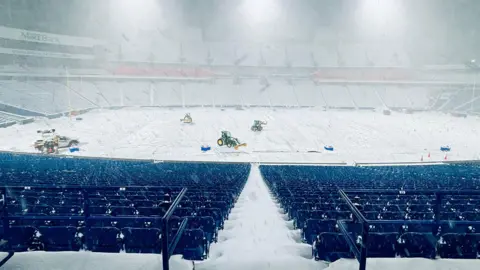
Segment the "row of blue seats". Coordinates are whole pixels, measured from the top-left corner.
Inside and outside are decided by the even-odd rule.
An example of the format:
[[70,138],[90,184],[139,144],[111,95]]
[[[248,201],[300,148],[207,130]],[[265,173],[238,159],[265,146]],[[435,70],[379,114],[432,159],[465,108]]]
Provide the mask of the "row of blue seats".
[[[413,258],[417,257],[433,259],[438,256],[442,258],[458,258],[471,259],[480,258],[480,234],[461,234],[451,233],[442,235],[439,239],[428,233],[418,233],[411,232],[402,234],[394,233],[370,233],[367,245],[367,256],[372,257],[393,258],[398,256],[403,257]],[[316,260],[333,261],[343,258],[353,258],[353,253],[351,252],[344,235],[337,233],[329,233],[325,232],[318,235],[313,243],[313,255]],[[361,239],[356,243],[360,248]]]
[[311,191],[342,188],[347,189],[397,189],[402,188],[406,190],[424,190],[428,189],[443,190],[463,190],[480,189],[480,167],[475,165],[453,164],[446,165],[384,166],[356,167],[346,166],[297,166],[293,165],[275,166],[260,166],[261,173],[269,179],[275,179],[276,183],[287,182],[291,180],[298,183],[299,181],[303,183],[302,187],[308,187]]
[[[3,251],[16,251],[16,252],[37,250],[52,251],[73,251],[86,250],[96,252],[119,252],[123,250],[128,253],[159,253],[162,251],[161,246],[161,230],[157,228],[127,228],[119,229],[115,227],[91,227],[86,231],[79,231],[78,228],[66,226],[60,227],[52,227],[44,226],[40,227],[24,226],[16,226],[10,228],[6,239],[8,242],[0,248]],[[184,232],[173,254],[183,254],[185,259],[194,260],[200,260],[208,257],[208,244],[204,232],[200,229],[192,229]],[[175,235],[176,231],[172,231],[171,236]]]
[[[18,200],[7,199],[7,205],[13,209],[21,208],[22,212],[26,211],[30,212],[34,211],[48,214],[53,212],[53,209],[61,208],[66,206],[85,207],[84,201],[72,198],[57,200],[54,198],[41,199],[23,200],[22,199]],[[116,208],[131,208],[129,209],[152,207],[163,207],[161,206],[167,202],[163,201],[139,200],[135,201],[125,200],[90,200],[88,205],[91,207]],[[180,205],[182,207],[197,209],[204,208],[218,208],[223,210],[221,211],[228,211],[231,207],[234,201],[221,201],[222,198],[214,198],[214,201],[182,201]]]
[[106,186],[129,186],[133,185],[142,186],[157,186],[174,184],[178,186],[196,186],[219,187],[223,186],[237,189],[242,187],[242,182],[246,180],[250,168],[249,164],[184,163],[166,162],[156,163],[150,160],[146,161],[76,158],[57,157],[6,153],[0,153],[0,180],[9,185],[61,185]]
[[[438,238],[445,234],[454,233],[475,233],[480,232],[480,225],[467,222],[464,222],[460,224],[450,221],[441,221],[436,224],[409,224],[395,223],[369,224],[369,232],[378,233],[392,233],[401,234],[409,232],[430,233]],[[323,232],[334,233],[341,233],[339,228],[335,219],[307,219],[305,225],[302,229],[302,235],[305,242],[312,244],[316,236]],[[348,223],[347,230],[356,235],[360,235],[362,231],[361,225],[358,223]]]
[[[402,212],[396,211],[386,212],[368,211],[370,212],[361,211],[365,218],[369,220],[435,220],[435,214],[431,212]],[[352,219],[353,217],[350,211],[340,211],[334,210],[330,211],[308,210],[299,210],[293,217],[295,228],[303,228],[307,219],[322,219],[326,220],[331,219]],[[439,216],[439,220],[466,221],[480,221],[480,212],[463,212],[459,213],[451,212],[440,212]]]
[[217,239],[217,235],[246,182],[250,168],[249,164],[184,163],[102,159],[60,157],[6,153],[0,153],[0,183],[7,188],[0,188],[7,206],[4,218],[8,218],[8,227],[3,228],[2,239],[8,240],[5,251],[12,245],[15,250],[41,249],[49,251],[68,250],[87,250],[101,252],[160,252],[161,229],[161,219],[156,217],[163,216],[171,202],[185,186],[188,190],[169,222],[169,235],[172,237],[184,219],[188,218],[187,229],[176,248],[174,254],[182,254],[187,259],[201,260],[208,256],[209,245]]
[[[75,227],[78,231],[82,232],[89,227],[114,227],[119,229],[128,228],[153,228],[162,229],[162,222],[161,218],[156,219],[148,218],[132,218],[124,217],[116,218],[114,217],[106,219],[99,218],[93,219],[72,219],[48,219],[48,217],[43,218],[27,219],[13,219],[9,220],[9,228],[21,226],[42,227]],[[188,216],[182,217],[172,216],[169,222],[169,229],[178,229],[184,219],[188,219],[187,228],[192,229],[202,229],[209,244],[216,241],[218,232],[220,228],[212,217],[208,216]],[[2,232],[0,236],[4,236]],[[3,233],[3,226],[1,226]]]
[[[480,204],[477,195],[445,195],[439,205],[435,195],[421,194],[414,195],[399,193],[394,195],[367,193],[359,191],[363,189],[389,189],[394,190],[409,189],[430,189],[451,190],[480,189],[480,171],[478,165],[415,166],[340,167],[332,166],[260,166],[260,170],[269,188],[293,221],[296,227],[302,229],[304,241],[313,245],[316,258],[331,261],[345,257],[352,257],[348,245],[336,224],[338,220],[355,220],[350,210],[337,190],[344,189],[355,206],[368,220],[434,220],[439,219],[461,221],[467,228],[460,226],[455,230],[448,230],[445,224],[435,225],[393,224],[370,225],[370,232],[375,236],[369,239],[368,245],[372,247],[372,254],[384,250],[383,257],[397,256],[434,258],[438,247],[440,256],[448,257],[463,256],[441,251],[452,245],[448,240],[444,245],[440,243],[444,235],[468,234],[471,239],[478,230],[473,223],[469,225],[469,221],[480,221]],[[347,231],[351,233],[360,245],[361,241],[361,226],[348,226]],[[383,247],[379,241],[375,240],[378,234],[388,234],[394,236],[392,241],[384,239],[390,249]],[[419,246],[425,246],[424,253],[414,250]],[[349,189],[358,191],[352,193],[348,193]],[[475,245],[468,250],[476,250]],[[375,246],[380,247],[376,252]],[[434,215],[438,212],[439,216]]]

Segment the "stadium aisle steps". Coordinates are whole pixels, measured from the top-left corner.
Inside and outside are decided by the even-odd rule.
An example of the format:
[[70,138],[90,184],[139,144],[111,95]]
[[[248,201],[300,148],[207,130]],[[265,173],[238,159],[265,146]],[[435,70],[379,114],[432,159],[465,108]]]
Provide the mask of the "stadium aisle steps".
[[258,166],[253,165],[246,184],[235,206],[232,210],[229,220],[225,222],[225,229],[219,232],[219,242],[211,246],[210,253],[210,260],[196,265],[196,269],[206,269],[210,270],[223,269],[235,270],[246,269],[319,269],[320,264],[311,260],[311,246],[304,244],[298,244],[295,240],[296,231],[290,230],[284,216],[274,201],[260,173]]

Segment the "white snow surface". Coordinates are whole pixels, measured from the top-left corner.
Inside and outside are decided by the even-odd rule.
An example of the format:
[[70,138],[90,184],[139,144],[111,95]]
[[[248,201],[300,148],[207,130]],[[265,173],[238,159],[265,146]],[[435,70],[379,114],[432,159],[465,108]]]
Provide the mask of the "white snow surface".
[[[418,258],[403,258],[399,259],[377,258],[367,259],[367,270],[469,270],[480,269],[480,260],[456,259],[441,259],[433,260]],[[357,261],[353,259],[341,259],[329,265],[328,270],[358,270],[359,266]]]
[[281,209],[274,203],[267,187],[261,176],[257,165],[253,165],[246,185],[230,215],[229,220],[225,222],[225,229],[219,232],[219,241],[211,246],[209,261],[196,264],[196,269],[203,270],[239,270],[250,269],[305,270],[322,269],[323,263],[312,261],[312,251],[310,245],[300,243],[301,239],[300,230],[292,230],[293,226]]
[[[200,108],[187,110],[192,114],[194,124],[183,124],[179,121],[187,111],[182,109],[138,109],[108,110],[98,110],[82,115],[83,121],[65,118],[51,120],[39,119],[31,124],[13,126],[0,130],[1,141],[0,150],[24,152],[34,152],[32,145],[37,136],[36,130],[51,128],[57,129],[58,134],[81,138],[81,151],[72,155],[166,160],[241,161],[254,163],[248,181],[219,236],[219,242],[211,245],[209,258],[202,262],[196,262],[196,269],[205,270],[270,269],[280,270],[325,269],[358,270],[358,263],[354,260],[340,260],[329,265],[312,260],[311,246],[300,243],[300,230],[293,230],[292,224],[272,197],[259,172],[257,162],[305,163],[362,162],[418,162],[423,155],[425,161],[443,161],[446,155],[438,149],[445,144],[451,146],[453,151],[448,154],[448,160],[478,159],[479,155],[478,145],[479,119],[474,117],[456,118],[436,113],[416,113],[412,115],[397,113],[387,116],[373,112],[324,111],[313,109],[253,109],[245,110]],[[17,254],[5,264],[4,269],[68,269],[72,270],[105,269],[119,270],[128,269],[161,269],[161,256],[154,254],[112,254],[85,252],[27,252]],[[368,270],[401,269],[447,270],[452,269],[480,269],[480,260],[376,259],[368,259]],[[246,142],[248,146],[238,151],[215,146],[221,130],[228,130],[242,142]],[[171,270],[192,269],[192,264],[175,256],[171,261]],[[253,120],[269,121],[264,131],[260,133],[249,131]],[[200,147],[207,144],[211,145],[213,150],[202,154]],[[323,145],[332,145],[336,149],[332,152],[323,152]]]
[[[83,252],[48,252],[36,251],[32,252],[17,253],[1,268],[8,270],[159,270],[163,269],[162,264],[162,257],[158,254],[131,254],[125,253],[121,254],[105,253]],[[191,270],[193,267],[192,262],[183,260],[180,255],[171,256],[170,263],[170,270]],[[7,253],[0,253],[6,255]]]
[[[83,120],[79,121],[65,117],[51,120],[39,119],[33,123],[25,125],[16,125],[0,130],[0,135],[3,139],[0,143],[0,150],[24,152],[35,152],[32,146],[39,135],[35,132],[40,129],[55,128],[58,134],[79,138],[81,142],[80,151],[71,155],[166,160],[229,161],[299,163],[332,163],[345,162],[349,164],[363,162],[420,162],[423,156],[424,161],[444,161],[445,155],[439,148],[447,144],[453,149],[447,156],[447,160],[470,160],[479,158],[478,139],[480,132],[480,121],[479,117],[457,118],[444,114],[431,112],[415,113],[411,115],[393,112],[389,117],[377,112],[363,111],[325,111],[318,109],[277,109],[259,108],[242,110],[213,108],[175,109],[143,108],[130,108],[119,110],[96,110],[80,116]],[[216,142],[220,135],[221,130],[229,130],[231,134],[249,145],[236,150],[217,146]],[[254,120],[269,121],[263,132],[252,132],[250,128]],[[186,124],[179,122],[186,112],[191,112],[194,124]],[[202,145],[211,145],[213,150],[203,153],[200,149]],[[324,145],[332,145],[335,149],[332,153],[323,149]]]

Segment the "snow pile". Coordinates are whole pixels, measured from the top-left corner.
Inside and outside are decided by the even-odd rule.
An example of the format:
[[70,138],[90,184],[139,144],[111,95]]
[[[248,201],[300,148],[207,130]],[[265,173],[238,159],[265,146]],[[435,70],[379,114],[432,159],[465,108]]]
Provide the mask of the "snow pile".
[[248,181],[230,215],[229,220],[225,222],[225,229],[219,233],[219,241],[211,246],[209,261],[196,263],[196,269],[205,270],[224,270],[267,269],[286,270],[321,269],[327,266],[323,263],[312,260],[311,246],[298,243],[300,239],[300,231],[291,230],[292,224],[274,202],[260,174],[258,166],[253,165]]
[[[162,258],[160,254],[130,254],[126,253],[122,254],[84,252],[47,252],[37,251],[33,252],[16,253],[3,267],[5,269],[34,270],[38,269],[59,270],[63,270],[67,269],[74,270],[90,270],[94,269],[103,270],[159,270],[163,269],[162,264]],[[189,270],[193,269],[192,263],[182,259],[179,255],[170,257],[170,270]],[[8,254],[4,253],[2,258]]]
[[[367,270],[403,270],[408,269],[415,270],[419,269],[426,270],[469,270],[480,269],[480,260],[452,259],[443,259],[433,260],[418,258],[407,259],[407,258],[396,259],[378,258],[367,259]],[[331,264],[326,270],[359,270],[359,265],[357,261],[352,259],[341,259]]]

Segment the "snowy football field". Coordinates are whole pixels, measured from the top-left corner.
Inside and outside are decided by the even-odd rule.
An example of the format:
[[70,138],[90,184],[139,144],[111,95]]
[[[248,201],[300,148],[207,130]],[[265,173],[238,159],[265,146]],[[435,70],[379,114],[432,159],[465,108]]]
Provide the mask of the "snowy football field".
[[[187,111],[182,109],[131,108],[119,110],[96,110],[80,116],[83,120],[79,121],[67,117],[51,120],[40,119],[31,124],[14,126],[0,130],[2,138],[1,150],[24,152],[35,152],[31,144],[38,138],[37,130],[55,128],[58,134],[80,138],[80,151],[71,155],[167,160],[226,161],[241,161],[253,163],[248,181],[219,236],[219,242],[210,246],[210,256],[207,260],[195,263],[195,269],[206,270],[268,269],[287,270],[339,269],[343,270],[358,269],[357,261],[343,259],[329,265],[311,260],[311,246],[301,243],[300,230],[293,230],[293,225],[272,197],[260,174],[257,163],[267,162],[290,163],[419,162],[423,154],[424,161],[443,161],[446,155],[438,149],[444,145],[450,145],[452,150],[447,156],[447,160],[460,160],[479,159],[478,130],[480,119],[472,117],[466,118],[456,118],[436,113],[419,113],[408,115],[394,112],[390,117],[373,112],[326,111],[311,109],[250,109],[246,110],[201,108],[189,109],[194,121],[193,125],[183,124],[179,121]],[[161,256],[149,254],[107,254],[87,252],[29,252],[16,254],[4,267],[10,269],[161,269]],[[376,259],[368,259],[368,269],[377,270],[389,269],[462,270],[479,269],[479,260]],[[215,146],[221,130],[227,130],[248,146],[237,151]],[[192,264],[177,257],[171,259],[171,270],[192,269]],[[256,133],[249,130],[254,119],[268,121],[264,132]],[[204,143],[212,146],[212,150],[204,153],[199,150]],[[323,151],[324,145],[331,145],[335,148],[333,152]]]
[[[419,162],[423,155],[424,161],[443,161],[446,154],[440,151],[441,146],[449,145],[453,150],[447,154],[447,160],[467,160],[478,159],[480,153],[478,140],[480,132],[480,121],[479,117],[457,118],[444,114],[430,112],[407,114],[393,112],[391,116],[369,111],[325,111],[317,109],[274,109],[255,108],[243,110],[210,108],[179,109],[131,108],[119,110],[96,110],[80,116],[83,120],[79,121],[66,117],[50,120],[40,119],[31,124],[14,126],[0,130],[0,135],[3,139],[0,144],[0,150],[23,152],[35,152],[32,146],[34,141],[40,137],[36,130],[55,128],[58,134],[78,138],[81,142],[80,151],[72,155],[142,159],[172,160],[267,162],[294,163],[335,163],[344,162],[348,164],[363,162]],[[247,143],[247,147],[241,147],[238,151],[215,145],[223,130],[228,130],[243,143]],[[252,132],[250,128],[254,120],[263,120],[268,122],[263,132]],[[184,124],[180,122],[186,112],[190,112],[193,118],[194,124]],[[207,143],[213,150],[203,153],[200,148]],[[326,144],[334,147],[334,152],[324,151]],[[63,154],[71,154],[64,150]]]

